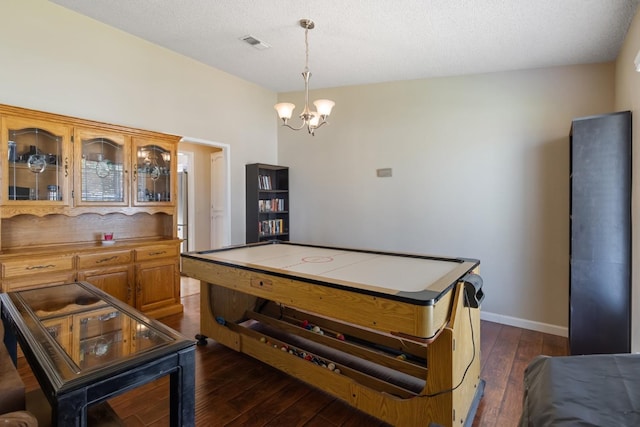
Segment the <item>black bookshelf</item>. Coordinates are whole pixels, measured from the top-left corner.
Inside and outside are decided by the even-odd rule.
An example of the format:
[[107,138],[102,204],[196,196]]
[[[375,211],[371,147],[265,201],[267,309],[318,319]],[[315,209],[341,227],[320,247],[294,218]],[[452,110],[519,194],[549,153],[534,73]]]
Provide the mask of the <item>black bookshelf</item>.
[[252,243],[276,239],[285,241],[289,241],[289,167],[256,163],[246,165],[246,243]]

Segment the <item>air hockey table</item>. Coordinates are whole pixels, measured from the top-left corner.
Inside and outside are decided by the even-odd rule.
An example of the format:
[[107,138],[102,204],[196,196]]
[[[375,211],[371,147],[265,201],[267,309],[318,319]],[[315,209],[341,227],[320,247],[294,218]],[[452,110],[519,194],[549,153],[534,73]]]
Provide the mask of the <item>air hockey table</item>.
[[201,281],[201,318],[199,344],[206,344],[207,337],[260,360],[346,401],[353,406],[396,426],[433,425],[471,425],[485,384],[480,378],[480,303],[484,297],[478,260],[322,246],[275,241],[182,254],[182,274]]

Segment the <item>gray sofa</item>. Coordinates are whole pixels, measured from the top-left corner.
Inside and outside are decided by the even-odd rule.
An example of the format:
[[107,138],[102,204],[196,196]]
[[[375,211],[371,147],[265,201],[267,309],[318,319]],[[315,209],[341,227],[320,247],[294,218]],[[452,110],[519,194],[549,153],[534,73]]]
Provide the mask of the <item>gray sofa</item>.
[[595,426],[636,427],[640,426],[640,354],[598,354],[594,355],[566,356],[557,357],[538,356],[526,368],[524,376],[524,388],[523,409],[519,427],[555,426]]

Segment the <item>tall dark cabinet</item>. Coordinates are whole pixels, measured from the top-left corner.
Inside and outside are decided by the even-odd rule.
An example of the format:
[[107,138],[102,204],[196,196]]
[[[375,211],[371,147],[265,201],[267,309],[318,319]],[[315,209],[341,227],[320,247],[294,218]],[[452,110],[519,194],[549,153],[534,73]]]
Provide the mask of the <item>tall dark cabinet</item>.
[[631,112],[620,112],[612,114],[575,119],[571,126],[570,225],[570,300],[569,337],[571,354],[602,354],[630,352],[631,315],[630,305],[631,301]]
[[276,239],[285,241],[289,240],[289,167],[264,164],[247,164],[246,169],[246,243],[252,243]]

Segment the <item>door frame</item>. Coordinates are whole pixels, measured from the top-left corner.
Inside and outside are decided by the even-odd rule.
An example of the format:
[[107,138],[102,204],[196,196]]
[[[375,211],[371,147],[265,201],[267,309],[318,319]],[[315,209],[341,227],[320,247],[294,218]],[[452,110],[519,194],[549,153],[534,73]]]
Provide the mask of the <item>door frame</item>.
[[178,152],[183,154],[188,160],[187,186],[188,190],[187,199],[187,209],[188,215],[187,222],[188,226],[187,233],[187,238],[191,245],[192,248],[195,243],[195,196],[194,192],[195,188],[195,180],[193,171],[195,154],[192,151],[180,150],[178,146]]

